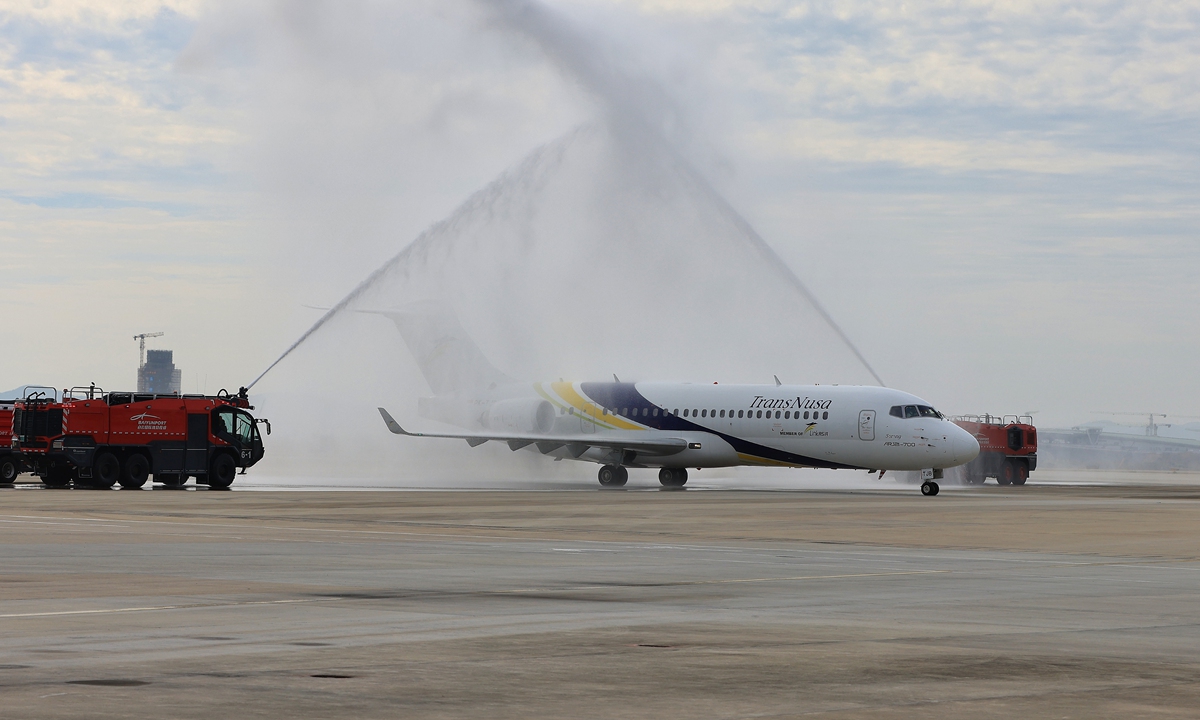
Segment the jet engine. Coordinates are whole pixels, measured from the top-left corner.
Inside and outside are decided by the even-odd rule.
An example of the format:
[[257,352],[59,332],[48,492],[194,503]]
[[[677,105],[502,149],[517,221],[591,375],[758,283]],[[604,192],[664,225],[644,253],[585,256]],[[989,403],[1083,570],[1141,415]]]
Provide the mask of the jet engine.
[[555,410],[551,403],[543,399],[531,398],[516,398],[497,402],[490,406],[481,419],[484,426],[491,430],[502,432],[527,433],[548,433],[554,428]]

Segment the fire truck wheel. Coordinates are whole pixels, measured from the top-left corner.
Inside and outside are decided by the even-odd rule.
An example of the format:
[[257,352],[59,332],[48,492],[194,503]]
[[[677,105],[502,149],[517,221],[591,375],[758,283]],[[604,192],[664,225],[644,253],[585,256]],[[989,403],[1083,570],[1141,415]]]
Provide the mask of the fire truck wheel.
[[214,457],[211,464],[208,479],[208,484],[211,489],[224,489],[229,487],[235,479],[236,471],[236,465],[234,459],[229,455],[225,453],[221,453]]
[[135,453],[130,455],[126,460],[124,464],[120,479],[120,483],[123,488],[134,489],[142,487],[148,479],[150,467],[149,462],[144,455]]
[[18,460],[10,455],[6,455],[0,458],[0,483],[7,484],[13,483],[21,470]]
[[1028,466],[1026,462],[1018,460],[1013,461],[1014,469],[1013,484],[1019,486],[1025,485],[1029,474]]
[[999,485],[1005,486],[1013,484],[1016,474],[1015,464],[1012,460],[1006,459],[1002,464],[999,470],[997,480]]
[[119,461],[116,456],[108,452],[103,452],[96,459],[93,466],[93,483],[94,487],[109,488],[111,487],[119,480],[121,472],[121,466]]

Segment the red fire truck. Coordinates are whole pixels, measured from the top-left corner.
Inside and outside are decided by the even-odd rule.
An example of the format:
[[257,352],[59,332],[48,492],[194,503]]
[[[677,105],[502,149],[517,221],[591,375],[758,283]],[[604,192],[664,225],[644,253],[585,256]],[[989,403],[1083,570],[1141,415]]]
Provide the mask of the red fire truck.
[[1037,465],[1037,434],[1031,416],[966,415],[953,418],[953,422],[974,435],[980,446],[980,454],[962,469],[965,484],[983,484],[988,477],[994,477],[1000,485],[1024,485]]
[[13,452],[11,446],[11,431],[15,400],[0,399],[0,484],[11,484],[24,469],[19,453]]
[[166,395],[119,392],[106,393],[94,386],[65,390],[60,401],[53,396],[34,393],[14,403],[11,449],[48,487],[64,487],[73,482],[78,486],[109,488],[119,482],[123,488],[141,488],[152,474],[156,482],[179,487],[191,477],[211,488],[227,488],[233,481],[238,468],[249,468],[261,459],[264,451],[258,425],[270,431],[269,421],[253,418],[245,389],[235,396],[222,391],[216,395]]

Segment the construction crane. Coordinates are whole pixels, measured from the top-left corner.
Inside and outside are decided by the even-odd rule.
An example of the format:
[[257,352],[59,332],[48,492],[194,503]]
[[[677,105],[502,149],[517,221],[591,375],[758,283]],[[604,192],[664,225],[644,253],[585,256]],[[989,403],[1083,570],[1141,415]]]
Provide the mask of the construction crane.
[[162,332],[153,332],[151,333],[143,333],[132,337],[134,339],[139,341],[139,368],[145,365],[145,342],[146,338],[160,337],[165,334]]
[[[1185,419],[1191,419],[1197,416],[1191,416],[1171,415],[1159,413],[1131,412],[1091,411],[1095,413],[1107,415],[1133,415],[1137,416],[1148,417],[1148,423],[1145,427],[1145,435],[1154,437],[1158,435],[1159,426],[1155,421],[1156,417],[1164,419],[1170,417]],[[1165,427],[1172,427],[1168,423]]]

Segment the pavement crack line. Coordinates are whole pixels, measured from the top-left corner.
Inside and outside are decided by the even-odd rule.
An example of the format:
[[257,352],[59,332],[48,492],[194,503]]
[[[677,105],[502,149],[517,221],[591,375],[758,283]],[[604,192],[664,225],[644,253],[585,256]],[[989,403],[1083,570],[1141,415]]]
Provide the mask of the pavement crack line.
[[295,599],[260,601],[249,601],[222,603],[199,603],[171,605],[118,608],[18,613],[0,614],[1,619],[106,614],[173,610],[214,608],[242,606],[295,604],[306,603],[312,603],[340,599],[338,598],[323,598],[319,599]]

